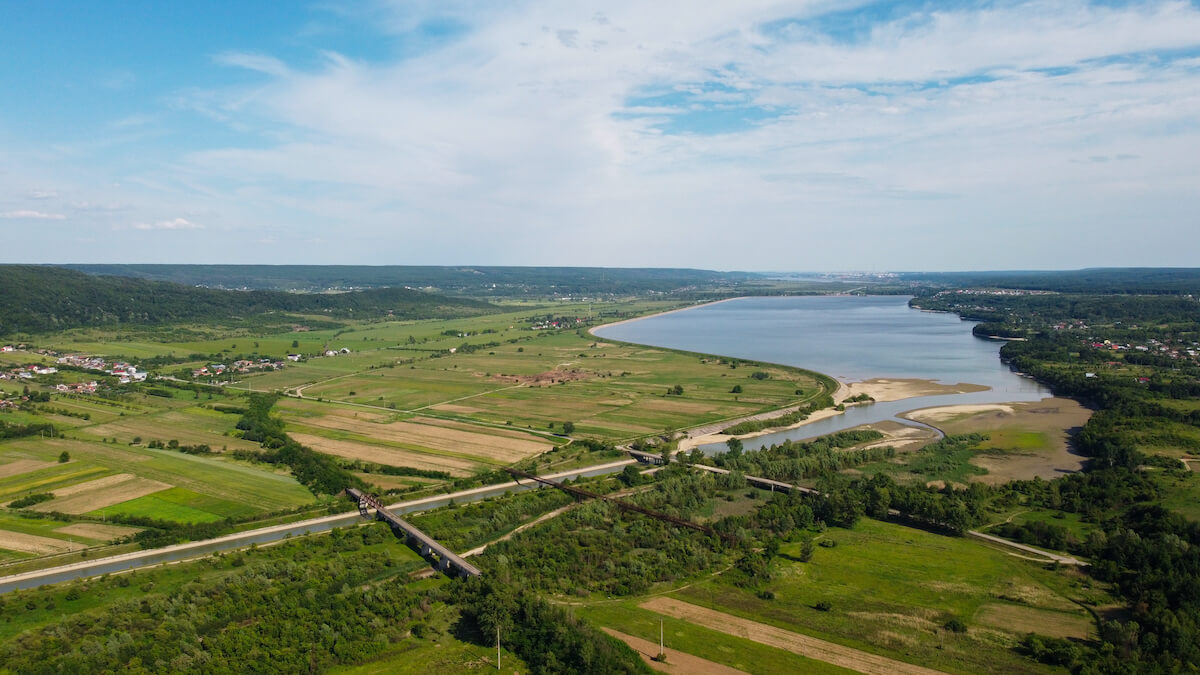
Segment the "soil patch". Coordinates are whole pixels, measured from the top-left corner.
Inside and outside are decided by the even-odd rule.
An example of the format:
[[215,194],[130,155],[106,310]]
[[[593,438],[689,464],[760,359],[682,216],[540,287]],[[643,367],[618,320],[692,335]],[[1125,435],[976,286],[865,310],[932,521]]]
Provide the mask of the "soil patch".
[[305,425],[351,432],[388,441],[413,445],[460,454],[472,455],[505,463],[512,463],[552,448],[551,442],[537,440],[531,437],[519,438],[489,434],[438,425],[420,423],[415,420],[400,421],[383,424],[360,421],[346,418],[323,417],[303,420]]
[[478,465],[469,460],[425,454],[417,452],[372,445],[353,441],[337,440],[293,431],[288,434],[297,441],[320,452],[351,459],[358,459],[391,466],[404,466],[422,469],[443,470],[457,477],[469,476]]
[[43,468],[55,465],[53,462],[24,459],[0,465],[0,478],[4,478],[34,471]]
[[641,604],[642,608],[684,620],[708,628],[770,646],[783,649],[799,655],[872,675],[933,675],[940,672],[841,645],[702,607],[667,597],[658,597]]
[[87,545],[68,541],[4,530],[0,530],[0,548],[15,551],[43,555],[82,550],[88,548]]
[[649,641],[622,633],[609,628],[600,628],[606,633],[624,642],[638,653],[649,666],[657,671],[685,675],[694,673],[700,675],[745,675],[745,672],[672,649],[667,650],[667,662],[660,662],[653,660],[658,653],[658,645]]
[[58,528],[54,532],[99,540],[108,541],[140,532],[142,528],[127,527],[112,525],[89,523],[78,523]]
[[57,489],[52,492],[56,498],[62,498],[82,493],[91,490],[95,490],[126,482],[136,477],[132,474],[122,473],[96,479]]
[[171,488],[169,484],[145,478],[129,476],[125,481],[82,492],[63,498],[45,502],[33,508],[40,511],[55,511],[72,514],[80,514],[118,504],[163,490]]

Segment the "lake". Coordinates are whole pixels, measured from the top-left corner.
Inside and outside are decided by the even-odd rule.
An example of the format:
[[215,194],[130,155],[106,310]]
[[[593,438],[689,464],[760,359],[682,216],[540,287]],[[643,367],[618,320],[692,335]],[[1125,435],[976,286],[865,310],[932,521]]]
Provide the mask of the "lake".
[[950,384],[971,383],[991,387],[983,392],[922,397],[850,407],[847,413],[796,429],[755,438],[752,445],[813,437],[881,420],[895,420],[898,413],[925,407],[955,404],[1041,400],[1051,393],[1031,379],[1019,376],[999,360],[1000,342],[977,338],[971,332],[974,322],[960,320],[956,315],[915,310],[908,306],[909,296],[806,296],[741,298],[597,328],[594,334],[615,340],[787,365],[818,371],[846,382],[877,378],[919,378]]

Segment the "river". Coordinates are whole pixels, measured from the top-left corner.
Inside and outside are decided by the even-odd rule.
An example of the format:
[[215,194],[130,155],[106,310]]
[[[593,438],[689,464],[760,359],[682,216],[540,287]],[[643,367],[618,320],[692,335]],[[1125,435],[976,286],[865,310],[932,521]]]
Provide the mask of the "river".
[[[1000,342],[978,338],[971,333],[974,322],[960,320],[956,315],[915,310],[908,306],[909,296],[806,296],[741,298],[601,327],[594,331],[597,336],[629,342],[799,367],[821,372],[847,383],[876,378],[910,378],[931,380],[947,384],[968,383],[988,386],[990,390],[973,393],[929,396],[849,407],[845,413],[793,429],[756,437],[748,444],[757,447],[787,439],[799,440],[885,420],[913,423],[896,417],[899,413],[932,406],[1039,400],[1051,395],[1045,387],[1012,371],[999,360]],[[724,450],[724,444],[701,446],[705,452]]]

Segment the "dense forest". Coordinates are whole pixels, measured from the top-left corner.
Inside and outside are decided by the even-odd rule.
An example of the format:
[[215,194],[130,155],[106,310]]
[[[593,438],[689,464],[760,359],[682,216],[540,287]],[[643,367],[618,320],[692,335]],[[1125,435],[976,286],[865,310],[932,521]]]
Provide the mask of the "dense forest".
[[290,293],[275,291],[234,291],[192,287],[175,283],[111,276],[99,277],[57,267],[0,265],[0,335],[44,332],[86,326],[167,324],[173,322],[227,320],[238,319],[270,312],[309,314],[346,318],[393,317],[397,319],[412,319],[475,315],[495,311],[489,303],[462,298],[451,298],[404,288],[383,288],[342,293]]
[[757,274],[686,269],[637,268],[460,266],[456,267],[421,266],[257,265],[114,265],[78,264],[65,267],[95,275],[114,275],[218,288],[316,291],[335,289],[398,287],[433,288],[443,293],[479,297],[512,297],[590,295],[632,295],[669,293],[687,289],[720,287],[763,277]]

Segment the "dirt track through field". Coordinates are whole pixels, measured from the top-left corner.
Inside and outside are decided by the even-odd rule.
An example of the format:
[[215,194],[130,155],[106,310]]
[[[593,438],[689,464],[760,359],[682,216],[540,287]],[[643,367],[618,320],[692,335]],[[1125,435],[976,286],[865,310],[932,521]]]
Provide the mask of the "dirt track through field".
[[640,604],[641,608],[690,622],[708,628],[770,646],[786,650],[799,655],[871,675],[938,675],[940,671],[917,666],[801,634],[694,605],[667,597],[659,597]]
[[638,653],[649,666],[657,671],[682,675],[746,675],[745,671],[739,670],[672,649],[667,649],[667,662],[658,662],[653,659],[658,653],[659,646],[653,642],[622,633],[603,626],[601,630],[624,642]]

